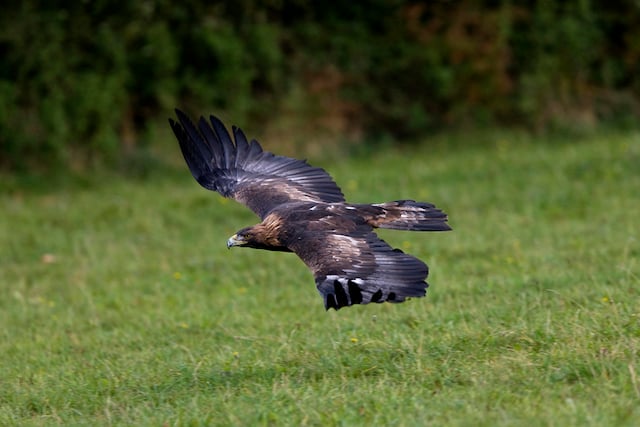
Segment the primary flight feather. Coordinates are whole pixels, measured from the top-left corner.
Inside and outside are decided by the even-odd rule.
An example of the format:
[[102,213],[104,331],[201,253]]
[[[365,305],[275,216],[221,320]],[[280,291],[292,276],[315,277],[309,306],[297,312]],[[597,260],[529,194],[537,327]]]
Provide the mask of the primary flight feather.
[[304,161],[276,155],[263,150],[256,140],[248,141],[243,132],[236,127],[232,128],[233,140],[221,121],[212,115],[209,121],[201,118],[196,126],[182,111],[176,110],[178,121],[169,120],[189,169],[198,183],[208,189],[246,205],[261,218],[262,223],[241,229],[227,241],[227,247],[242,246],[275,251],[294,252],[313,272],[317,288],[323,298],[326,309],[376,302],[401,302],[410,297],[422,297],[426,294],[428,266],[418,259],[390,246],[375,235],[374,228],[423,231],[450,231],[446,214],[432,204],[405,200],[374,204],[348,204],[340,189],[327,172]]

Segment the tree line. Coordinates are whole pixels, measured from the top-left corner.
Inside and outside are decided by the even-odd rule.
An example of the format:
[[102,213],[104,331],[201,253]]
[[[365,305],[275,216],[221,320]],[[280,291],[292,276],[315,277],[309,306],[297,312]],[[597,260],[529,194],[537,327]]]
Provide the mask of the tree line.
[[422,1],[376,0],[333,2],[286,0],[183,1],[178,4],[164,0],[114,2],[103,0],[84,2],[27,0],[6,5],[0,17],[0,169],[11,170],[110,161],[138,148],[158,120],[178,104],[194,111],[223,111],[240,123],[249,119],[265,123],[288,109],[308,108],[319,116],[336,116],[370,139],[387,136],[413,141],[433,130],[462,126],[518,126],[539,131],[556,127],[636,123],[640,117],[640,5],[634,0],[501,1],[497,0]]

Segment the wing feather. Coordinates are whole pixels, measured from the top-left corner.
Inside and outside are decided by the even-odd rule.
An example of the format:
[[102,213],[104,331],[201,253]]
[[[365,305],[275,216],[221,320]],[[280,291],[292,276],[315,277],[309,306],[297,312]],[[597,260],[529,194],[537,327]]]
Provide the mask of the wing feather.
[[236,141],[236,157],[235,168],[242,168],[247,160],[249,152],[249,144],[242,130],[234,126],[232,128],[235,141]]
[[390,246],[382,240],[367,226],[357,226],[349,231],[341,230],[342,234],[336,234],[329,230],[308,232],[291,245],[291,249],[304,261],[314,274],[317,289],[323,298],[326,309],[333,308],[337,310],[343,307],[358,304],[390,302],[401,302],[410,297],[421,297],[426,295],[428,268],[425,263],[416,258]]
[[222,147],[217,144],[211,144],[207,142],[217,139],[212,129],[208,124],[204,117],[201,117],[198,123],[199,130],[204,137],[203,144],[193,144],[199,147],[205,146],[209,148],[206,152],[201,149],[202,154],[204,159],[209,159],[210,164],[214,159],[218,159],[223,157]]
[[183,112],[176,110],[178,121],[169,120],[172,129],[178,140],[182,153],[193,176],[203,187],[218,192],[223,196],[232,198],[246,205],[263,219],[275,206],[294,201],[337,202],[345,201],[340,189],[327,172],[320,168],[312,167],[305,161],[275,155],[262,149],[259,143],[254,139],[249,142],[240,128],[233,127],[232,131],[235,143],[222,122],[216,116],[211,116],[208,123],[203,117],[199,120],[197,128]]
[[263,151],[259,143],[254,139],[252,139],[249,144],[250,146],[249,151],[247,157],[250,159],[255,158],[263,152]]
[[[197,181],[206,188],[213,189],[215,188],[209,187],[202,181],[202,177],[212,173],[213,169],[211,164],[207,159],[206,155],[203,155],[203,146],[206,146],[206,142],[199,137],[199,134],[188,126],[183,127],[171,120],[170,124],[178,139],[183,156],[192,174]],[[200,142],[195,144],[190,142],[194,138],[200,138]]]
[[[220,160],[222,161],[218,165],[219,167],[223,167],[229,171],[235,164],[235,147],[227,130],[222,122],[216,116],[210,115],[210,121],[217,138],[216,139],[222,147],[223,151],[223,156]],[[208,142],[213,145],[215,141],[210,139]]]

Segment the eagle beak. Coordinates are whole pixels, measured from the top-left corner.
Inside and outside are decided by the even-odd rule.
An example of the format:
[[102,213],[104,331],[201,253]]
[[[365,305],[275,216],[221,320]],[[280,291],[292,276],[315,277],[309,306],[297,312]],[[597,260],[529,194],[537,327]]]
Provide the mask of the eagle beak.
[[246,242],[242,237],[237,235],[238,234],[235,234],[229,238],[227,242],[227,248],[229,249],[233,246],[240,246],[246,244]]

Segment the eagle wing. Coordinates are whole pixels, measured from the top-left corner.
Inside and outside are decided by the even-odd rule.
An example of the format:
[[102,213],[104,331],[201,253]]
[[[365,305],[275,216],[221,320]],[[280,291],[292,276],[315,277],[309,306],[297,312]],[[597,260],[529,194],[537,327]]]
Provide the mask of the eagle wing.
[[255,140],[248,142],[243,132],[238,127],[233,127],[234,143],[222,122],[212,115],[209,123],[202,117],[198,123],[197,128],[183,112],[176,110],[179,123],[169,119],[171,127],[177,138],[187,164],[192,174],[199,184],[226,197],[234,199],[250,208],[262,219],[276,206],[293,201],[342,202],[344,197],[340,189],[327,172],[323,169],[311,166],[305,161],[275,155],[262,149],[259,143]]
[[314,230],[306,232],[294,243],[290,247],[305,263],[313,272],[317,289],[323,298],[326,309],[333,308],[337,310],[343,307],[358,304],[390,302],[402,302],[408,297],[421,297],[426,294],[428,269],[425,263],[416,258],[390,246],[382,240],[367,226],[358,226],[341,235],[335,229],[319,232]]

